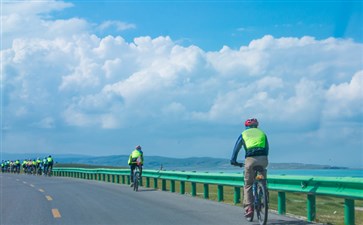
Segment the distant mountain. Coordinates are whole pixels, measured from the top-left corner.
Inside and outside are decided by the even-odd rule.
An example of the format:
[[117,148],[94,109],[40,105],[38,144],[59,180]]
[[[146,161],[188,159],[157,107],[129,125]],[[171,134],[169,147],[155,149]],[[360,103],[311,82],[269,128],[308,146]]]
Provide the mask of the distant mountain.
[[[230,167],[229,160],[225,159],[212,158],[208,157],[203,157],[179,158],[175,158],[156,156],[145,156],[144,161],[144,167],[150,169],[158,169],[162,168],[170,170],[189,170],[213,168],[226,168]],[[111,156],[96,157],[76,158],[62,158],[55,161],[62,163],[66,163],[87,164],[96,165],[119,166],[128,166],[127,162],[129,157],[128,155],[115,155]]]
[[[27,159],[35,159],[39,157],[42,158],[46,157],[50,155],[49,153],[13,153],[1,152],[0,157],[1,160],[13,160],[20,159],[18,160]],[[56,154],[51,156],[58,159],[70,158],[79,159],[79,158],[88,157],[93,157],[79,154]]]
[[[145,160],[144,168],[151,169],[158,169],[162,168],[168,170],[186,170],[190,171],[197,170],[229,170],[234,168],[230,164],[229,159],[205,157],[176,158],[157,156],[145,156],[144,162]],[[103,166],[114,166],[123,167],[127,166],[128,159],[128,155],[95,156],[66,154],[64,155],[53,154],[52,156],[56,163],[79,164],[85,164]],[[334,167],[327,165],[321,165],[297,163],[270,163],[268,168],[271,169],[348,169],[345,167]],[[6,159],[20,159],[44,157],[48,155],[43,153],[21,154],[3,153],[1,155],[1,160]]]

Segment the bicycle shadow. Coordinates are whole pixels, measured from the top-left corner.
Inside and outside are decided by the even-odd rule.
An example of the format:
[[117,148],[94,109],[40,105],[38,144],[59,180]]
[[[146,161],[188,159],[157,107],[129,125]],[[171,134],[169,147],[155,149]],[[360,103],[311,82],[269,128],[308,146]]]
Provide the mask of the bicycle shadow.
[[158,191],[157,189],[138,189],[138,192],[145,192]]
[[[291,221],[275,220],[271,220],[273,221],[268,221],[267,224],[270,225],[304,225],[315,224],[310,222],[304,221]],[[257,224],[253,224],[255,225],[259,225],[259,223],[255,223]]]

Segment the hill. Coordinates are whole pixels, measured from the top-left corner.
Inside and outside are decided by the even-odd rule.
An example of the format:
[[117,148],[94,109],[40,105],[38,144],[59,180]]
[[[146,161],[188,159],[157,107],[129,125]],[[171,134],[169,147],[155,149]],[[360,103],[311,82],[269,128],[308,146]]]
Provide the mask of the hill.
[[[230,165],[229,159],[205,157],[176,158],[156,156],[145,156],[145,162],[144,167],[148,169],[158,169],[162,168],[168,170],[222,170],[230,170],[234,168]],[[108,166],[127,167],[128,155],[95,156],[79,155],[52,155],[56,163],[77,164],[83,164],[103,166]],[[321,165],[298,163],[269,163],[269,169],[348,169],[345,167],[334,167],[327,165]],[[18,159],[34,158],[47,156],[47,154],[39,154],[35,153],[29,154],[22,154],[2,153],[1,160],[7,159],[11,160]]]

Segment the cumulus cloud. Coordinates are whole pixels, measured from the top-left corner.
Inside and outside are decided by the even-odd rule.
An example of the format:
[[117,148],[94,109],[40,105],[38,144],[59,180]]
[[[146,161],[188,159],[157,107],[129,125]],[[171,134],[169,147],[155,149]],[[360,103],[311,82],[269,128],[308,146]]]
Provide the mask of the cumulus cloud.
[[3,47],[7,47],[11,45],[13,41],[19,38],[33,38],[35,39],[39,37],[53,39],[58,37],[67,38],[80,32],[85,32],[90,29],[90,24],[85,20],[78,18],[73,18],[62,20],[58,19],[54,20],[50,16],[52,12],[60,11],[73,6],[73,4],[60,1],[51,0],[45,1],[36,1],[30,0],[28,1],[9,1],[2,3],[3,7],[1,18],[2,22],[2,41]]
[[[341,55],[352,54],[360,55],[362,44],[339,40],[318,41],[308,37],[275,39],[271,36],[265,37],[237,50],[226,47],[216,52],[206,52],[195,46],[183,47],[177,44],[169,37],[158,37],[154,39],[147,37],[135,38],[134,42],[128,43],[121,37],[112,37],[98,38],[93,35],[82,35],[71,39],[17,39],[12,47],[4,50],[5,60],[5,71],[13,71],[14,75],[5,73],[6,84],[12,84],[14,89],[7,94],[17,101],[24,101],[23,105],[44,107],[45,103],[55,96],[59,96],[58,112],[63,112],[66,124],[78,126],[93,125],[105,128],[119,126],[103,125],[103,120],[107,124],[118,123],[117,116],[111,116],[120,111],[131,112],[124,118],[151,117],[157,119],[159,115],[167,116],[165,112],[182,112],[182,120],[205,121],[230,124],[240,120],[243,115],[257,115],[266,120],[283,121],[294,118],[295,124],[290,125],[294,129],[306,129],[307,122],[313,120],[319,125],[323,113],[326,118],[343,112],[347,116],[362,116],[362,110],[349,109],[348,105],[362,101],[361,84],[362,72],[359,72],[359,57],[353,61]],[[313,72],[308,69],[322,62],[312,62],[306,50],[298,51],[301,46],[315,49],[313,58],[318,52],[325,61],[325,68]],[[286,64],[285,59],[290,58],[292,53],[297,63]],[[96,111],[102,111],[101,115],[89,114],[90,107]],[[107,95],[115,96],[123,101],[115,101]],[[348,46],[345,54],[341,44]],[[302,68],[307,68],[308,73],[301,73]],[[335,73],[331,74],[329,66],[334,68]],[[335,65],[338,60],[341,64],[340,69]],[[338,47],[330,46],[326,53],[327,43]],[[25,108],[17,111],[29,111]],[[352,67],[357,71],[352,74]],[[143,110],[136,110],[142,106]],[[331,56],[336,48],[336,53]]]
[[363,71],[359,71],[353,75],[352,79],[348,82],[338,84],[332,84],[325,94],[326,102],[326,106],[324,109],[324,115],[329,119],[344,120],[359,119],[361,123],[363,121]]
[[102,31],[106,30],[107,29],[114,28],[118,31],[122,31],[130,29],[135,29],[136,27],[136,25],[134,24],[127,23],[119,21],[114,21],[110,20],[112,21],[105,21],[98,26],[98,29]]

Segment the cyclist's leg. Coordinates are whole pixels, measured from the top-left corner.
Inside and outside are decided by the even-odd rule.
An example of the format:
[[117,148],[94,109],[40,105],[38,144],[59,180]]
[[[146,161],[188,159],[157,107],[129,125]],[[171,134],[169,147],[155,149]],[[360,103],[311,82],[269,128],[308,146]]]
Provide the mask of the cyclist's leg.
[[252,187],[254,180],[254,173],[253,166],[255,161],[253,157],[248,157],[245,159],[244,178],[244,192],[243,205],[247,214],[247,210],[251,210],[251,207],[253,207],[253,198]]
[[265,169],[261,172],[263,176],[265,179],[266,181],[267,179],[267,171],[266,169],[268,165],[268,157],[266,156],[257,156],[255,157],[256,163],[255,161],[255,166],[260,166],[264,168]]
[[48,165],[44,165],[44,173],[43,171],[44,175],[47,175],[48,171]]
[[134,178],[133,180],[133,178],[135,167],[134,163],[133,165],[132,163],[130,166],[130,181],[132,185],[133,183]]
[[50,177],[52,174],[53,163],[51,163],[48,167],[48,173]]
[[140,177],[142,176],[142,165],[139,165]]

